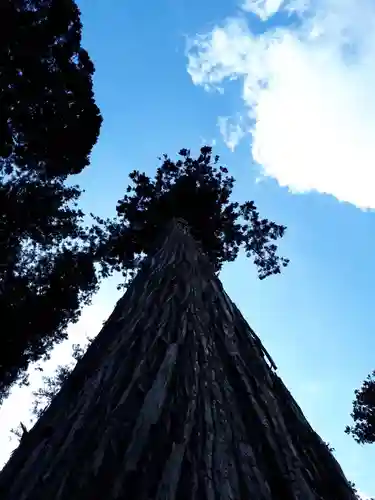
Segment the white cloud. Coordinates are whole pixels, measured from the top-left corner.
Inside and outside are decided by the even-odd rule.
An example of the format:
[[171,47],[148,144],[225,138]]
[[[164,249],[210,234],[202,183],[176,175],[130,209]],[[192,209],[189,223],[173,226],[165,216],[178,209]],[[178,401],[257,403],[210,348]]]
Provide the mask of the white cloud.
[[250,12],[255,14],[263,20],[266,20],[278,11],[283,3],[283,0],[246,0],[243,2],[242,9],[245,11]]
[[218,123],[219,129],[228,148],[233,151],[242,138],[246,135],[246,129],[243,124],[243,120],[242,116],[238,116],[233,120],[229,117],[218,117]]
[[[362,208],[375,209],[375,1],[371,0],[296,0],[284,2],[282,6],[286,13],[292,11],[299,16],[298,26],[276,26],[259,36],[252,34],[244,16],[229,19],[208,34],[197,36],[188,51],[188,70],[194,83],[205,87],[222,86],[229,79],[239,79],[242,83],[242,95],[244,106],[241,119],[230,123],[228,130],[228,119],[220,118],[218,123],[227,144],[233,149],[244,135],[252,135],[252,158],[261,166],[263,175],[275,178],[279,184],[299,193],[315,190],[321,193],[327,193]],[[247,0],[246,8],[265,20],[283,3],[277,0],[259,1]]]

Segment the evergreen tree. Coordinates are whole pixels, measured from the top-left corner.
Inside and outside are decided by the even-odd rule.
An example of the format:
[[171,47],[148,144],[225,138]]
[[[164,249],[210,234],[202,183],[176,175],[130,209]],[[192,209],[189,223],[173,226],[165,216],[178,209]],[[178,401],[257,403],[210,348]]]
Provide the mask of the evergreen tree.
[[253,201],[241,203],[231,200],[235,179],[228,174],[228,169],[219,163],[219,156],[212,156],[212,147],[204,146],[196,159],[192,157],[189,150],[183,148],[179,153],[179,159],[174,162],[165,153],[153,181],[144,173],[133,171],[129,176],[132,182],[127,189],[127,194],[117,203],[117,217],[112,220],[95,219],[101,226],[101,245],[97,253],[97,259],[101,261],[104,268],[122,271],[125,277],[133,277],[144,255],[147,255],[160,230],[174,217],[180,217],[188,222],[194,238],[201,242],[202,248],[214,266],[215,272],[219,272],[223,264],[235,260],[241,248],[245,250],[247,257],[252,257],[258,269],[259,278],[263,279],[271,275],[280,273],[282,267],[287,266],[289,260],[277,255],[276,241],[284,235],[286,227],[261,217]]
[[87,53],[81,46],[81,26],[79,10],[73,0],[2,0],[0,8],[0,313],[3,325],[0,354],[0,403],[15,381],[26,382],[25,372],[30,363],[48,355],[54,344],[66,338],[66,326],[72,321],[77,320],[81,304],[87,303],[98,284],[91,254],[93,235],[83,224],[83,214],[76,205],[81,192],[78,186],[67,185],[68,176],[79,173],[88,165],[90,152],[98,137],[101,121],[99,110],[94,101],[92,86],[93,65]]
[[354,422],[354,425],[346,427],[345,432],[350,435],[360,444],[367,444],[375,442],[375,371],[367,376],[360,389],[355,390],[355,398],[353,402],[353,412],[350,414]]
[[236,499],[291,500],[355,500],[354,492],[326,445],[310,427],[298,406],[275,371],[275,365],[259,339],[226,294],[216,274],[216,267],[194,240],[185,222],[173,220],[151,246],[137,274],[101,331],[36,424],[25,436],[0,474],[0,495],[3,500],[64,499],[91,500],[98,498],[117,500],[149,498],[160,500]]

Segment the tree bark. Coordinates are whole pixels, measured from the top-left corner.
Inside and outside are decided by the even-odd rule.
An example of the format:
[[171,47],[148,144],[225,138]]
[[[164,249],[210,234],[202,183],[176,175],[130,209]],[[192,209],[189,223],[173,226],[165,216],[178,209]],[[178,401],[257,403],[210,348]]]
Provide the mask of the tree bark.
[[354,500],[354,495],[338,464],[321,439],[312,429],[278,375],[274,363],[237,308],[226,294],[210,263],[181,221],[173,221],[153,253],[145,259],[141,269],[99,334],[50,405],[13,454],[0,475],[0,496],[2,500],[295,500]]

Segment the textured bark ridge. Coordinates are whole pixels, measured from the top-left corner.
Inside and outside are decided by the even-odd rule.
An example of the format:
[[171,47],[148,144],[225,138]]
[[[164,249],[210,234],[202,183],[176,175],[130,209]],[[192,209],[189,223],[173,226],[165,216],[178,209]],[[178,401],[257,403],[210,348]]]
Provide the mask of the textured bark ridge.
[[141,270],[90,347],[50,406],[24,439],[0,474],[0,499],[5,500],[315,500],[353,500],[354,496],[338,464],[318,435],[311,428],[291,395],[275,372],[276,367],[259,340],[224,291],[210,264],[181,221],[174,221],[160,242],[156,251],[146,259]]

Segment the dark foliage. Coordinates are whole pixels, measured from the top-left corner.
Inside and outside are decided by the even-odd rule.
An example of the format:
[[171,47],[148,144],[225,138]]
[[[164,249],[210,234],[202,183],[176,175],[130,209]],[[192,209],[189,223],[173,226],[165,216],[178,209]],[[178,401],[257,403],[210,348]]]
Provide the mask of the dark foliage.
[[[2,329],[0,361],[0,399],[6,396],[10,386],[17,380],[24,384],[28,379],[22,376],[30,363],[42,358],[48,358],[48,354],[54,345],[66,338],[66,328],[69,323],[78,319],[81,306],[89,301],[92,294],[97,289],[97,279],[90,249],[90,232],[81,226],[83,214],[75,207],[68,207],[69,203],[77,198],[79,191],[75,188],[65,188],[59,181],[54,181],[53,185],[40,187],[33,183],[9,182],[4,184],[0,190],[0,196],[6,197],[5,205],[7,210],[0,215],[1,238],[0,253],[1,257],[0,282],[1,287],[0,300],[0,313],[6,326]],[[23,218],[23,205],[30,207]]]
[[336,449],[332,447],[328,442],[324,442],[325,445],[330,453],[333,453],[335,450]]
[[[360,496],[358,492],[357,488],[354,482],[350,481],[349,480],[349,484],[354,494],[356,499],[359,500],[363,500],[363,497]],[[375,500],[375,499],[371,498],[368,499],[369,500]],[[366,498],[367,500],[367,496]]]
[[88,345],[84,347],[74,343],[72,355],[74,361],[65,365],[60,365],[57,367],[53,376],[44,376],[43,379],[44,386],[32,392],[35,398],[33,405],[32,412],[38,419],[50,404],[55,395],[57,394],[68,377],[73,370],[76,364],[83,356],[87,348],[92,343],[92,339],[88,337]]
[[17,428],[12,428],[10,432],[20,441],[22,440],[25,435],[27,435],[28,431],[24,424],[21,421],[19,425]]
[[94,67],[87,53],[81,46],[81,26],[79,9],[73,0],[2,0],[0,10],[0,152],[2,168],[9,174],[16,165],[19,170],[34,173],[43,178],[53,178],[80,172],[89,162],[88,156],[98,136],[101,119],[99,111],[94,102],[91,79]]
[[351,415],[355,425],[346,427],[345,432],[353,437],[359,444],[371,443],[375,443],[375,371],[367,376],[367,378],[360,389],[355,390],[355,399],[353,402],[353,411]]
[[288,260],[278,256],[275,241],[284,235],[285,227],[261,218],[253,201],[248,201],[241,204],[230,200],[235,180],[228,173],[227,168],[219,165],[219,156],[212,157],[212,147],[204,146],[196,159],[192,158],[189,151],[184,149],[179,152],[180,157],[175,163],[165,154],[153,181],[144,173],[135,170],[129,175],[133,183],[127,189],[127,193],[117,206],[117,219],[104,221],[96,219],[106,227],[106,243],[101,248],[99,254],[108,268],[112,267],[123,272],[125,276],[135,273],[143,254],[148,253],[168,221],[174,217],[180,217],[187,221],[196,240],[200,241],[204,252],[208,255],[216,270],[220,270],[224,262],[235,261],[241,246],[245,249],[246,255],[253,258],[261,279],[273,274],[280,273],[281,267],[288,265]]
[[[38,418],[43,414],[50,404],[55,395],[57,394],[68,377],[73,370],[76,364],[83,356],[87,348],[92,342],[92,338],[87,338],[88,344],[84,347],[78,344],[73,344],[72,349],[72,357],[74,361],[65,365],[58,365],[53,376],[44,376],[42,377],[44,385],[32,393],[35,398],[32,409],[32,414]],[[24,424],[20,421],[19,427],[11,429],[11,433],[20,441],[27,435],[28,431]],[[44,369],[38,368],[42,371]]]
[[91,255],[92,233],[83,226],[83,213],[76,207],[81,189],[66,184],[67,176],[81,172],[88,164],[90,152],[98,137],[101,121],[99,110],[94,101],[92,86],[93,65],[86,51],[81,48],[81,27],[79,10],[73,0],[2,0],[0,7],[0,312],[2,320],[0,359],[0,403],[15,381],[27,382],[25,371],[30,363],[46,356],[55,343],[65,338],[65,329],[68,323],[78,318],[80,305],[88,301],[98,284]]

